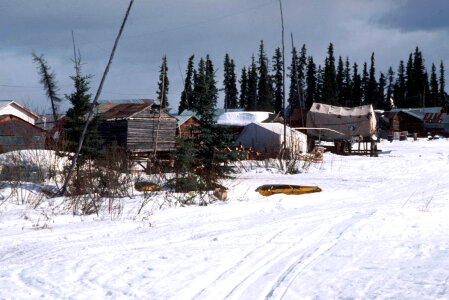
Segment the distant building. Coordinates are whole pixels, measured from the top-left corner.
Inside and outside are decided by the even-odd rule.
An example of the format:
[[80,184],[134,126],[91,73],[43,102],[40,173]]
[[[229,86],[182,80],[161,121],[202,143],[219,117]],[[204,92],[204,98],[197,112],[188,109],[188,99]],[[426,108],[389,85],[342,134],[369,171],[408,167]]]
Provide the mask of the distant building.
[[17,150],[28,149],[43,149],[45,142],[45,131],[35,125],[39,118],[39,116],[14,101],[8,100],[0,100],[0,153]]
[[170,115],[165,110],[159,111],[159,105],[155,106],[151,103],[124,103],[111,105],[106,109],[99,112],[101,122],[98,127],[98,133],[105,142],[105,146],[114,144],[126,150],[129,155],[146,157],[155,152],[168,152],[176,149],[176,143],[175,139],[176,135],[177,122],[176,118]]

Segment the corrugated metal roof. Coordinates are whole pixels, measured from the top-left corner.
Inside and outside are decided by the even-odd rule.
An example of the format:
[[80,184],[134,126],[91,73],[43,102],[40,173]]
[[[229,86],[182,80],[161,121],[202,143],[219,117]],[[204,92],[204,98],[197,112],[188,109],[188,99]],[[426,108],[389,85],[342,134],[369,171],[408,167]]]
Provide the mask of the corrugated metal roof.
[[130,103],[128,104],[117,104],[111,107],[103,113],[100,115],[101,119],[125,119],[130,117],[136,113],[148,107],[151,107],[151,104],[138,104]]
[[146,103],[155,104],[156,102],[160,102],[158,100],[148,99],[115,99],[111,100],[98,100],[97,103],[100,104],[110,103],[119,104],[128,104],[132,103],[137,104],[148,104]]

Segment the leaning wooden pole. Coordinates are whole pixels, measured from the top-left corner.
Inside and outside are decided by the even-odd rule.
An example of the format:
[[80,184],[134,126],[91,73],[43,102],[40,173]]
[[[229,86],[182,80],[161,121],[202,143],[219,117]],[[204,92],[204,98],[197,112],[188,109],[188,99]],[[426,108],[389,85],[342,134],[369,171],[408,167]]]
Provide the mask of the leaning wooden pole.
[[283,106],[282,104],[284,123],[283,121],[284,127],[284,138],[283,143],[284,147],[283,148],[285,154],[286,148],[286,122],[285,103],[285,56],[284,37],[284,24],[283,17],[282,4],[281,0],[279,0],[281,17],[282,33],[282,51],[283,71]]
[[122,33],[131,9],[134,0],[130,0],[130,2],[118,34],[115,41],[110,57],[99,86],[97,92],[93,101],[85,124],[81,135],[79,141],[78,145],[69,170],[64,183],[63,187],[61,188],[60,195],[63,196],[65,195],[67,189],[68,183],[72,175],[78,157],[83,144],[88,125],[93,114],[94,108],[101,92],[103,85],[107,75],[115,53],[115,51]]

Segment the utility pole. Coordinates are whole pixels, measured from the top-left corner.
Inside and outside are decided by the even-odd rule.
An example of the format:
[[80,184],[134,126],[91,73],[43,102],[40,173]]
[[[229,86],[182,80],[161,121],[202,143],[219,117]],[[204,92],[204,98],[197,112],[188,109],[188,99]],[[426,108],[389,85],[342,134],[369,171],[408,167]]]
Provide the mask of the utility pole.
[[102,88],[108,72],[114,56],[115,52],[117,46],[125,25],[134,0],[130,0],[130,2],[118,34],[115,41],[110,57],[99,86],[95,97],[93,101],[85,124],[81,135],[79,141],[78,145],[69,170],[63,186],[60,192],[60,196],[64,196],[66,192],[68,184],[74,169],[78,157],[83,144],[86,132],[96,104],[101,93]]
[[282,33],[282,51],[283,71],[283,102],[282,107],[283,111],[284,135],[283,145],[284,154],[286,151],[286,122],[285,103],[285,56],[284,37],[284,23],[283,19],[282,2],[283,1],[279,0],[281,17]]

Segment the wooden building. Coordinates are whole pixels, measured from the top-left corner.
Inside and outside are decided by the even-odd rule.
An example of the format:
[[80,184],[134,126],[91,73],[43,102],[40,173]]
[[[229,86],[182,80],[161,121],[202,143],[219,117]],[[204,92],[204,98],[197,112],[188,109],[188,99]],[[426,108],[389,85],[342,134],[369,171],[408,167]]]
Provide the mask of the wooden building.
[[33,125],[36,125],[37,121],[41,118],[36,114],[16,102],[12,100],[0,100],[0,116],[8,115],[15,116]]
[[10,151],[28,149],[43,149],[45,142],[45,131],[38,127],[14,115],[0,115],[0,153],[4,153]]
[[175,141],[177,125],[177,119],[162,110],[159,114],[159,108],[155,109],[151,103],[140,104],[134,103],[128,103],[126,104],[117,104],[100,114],[101,121],[98,128],[99,134],[104,141],[106,146],[116,144],[127,151],[131,156],[144,157],[148,157],[155,152],[159,153],[172,151],[176,149],[176,141]]
[[180,115],[175,117],[178,121],[177,126],[177,135],[178,137],[187,138],[191,138],[196,137],[194,136],[200,132],[198,130],[194,128],[194,126],[198,126],[200,125],[198,119],[194,116],[192,115],[188,116],[190,115],[183,116],[185,115]]

